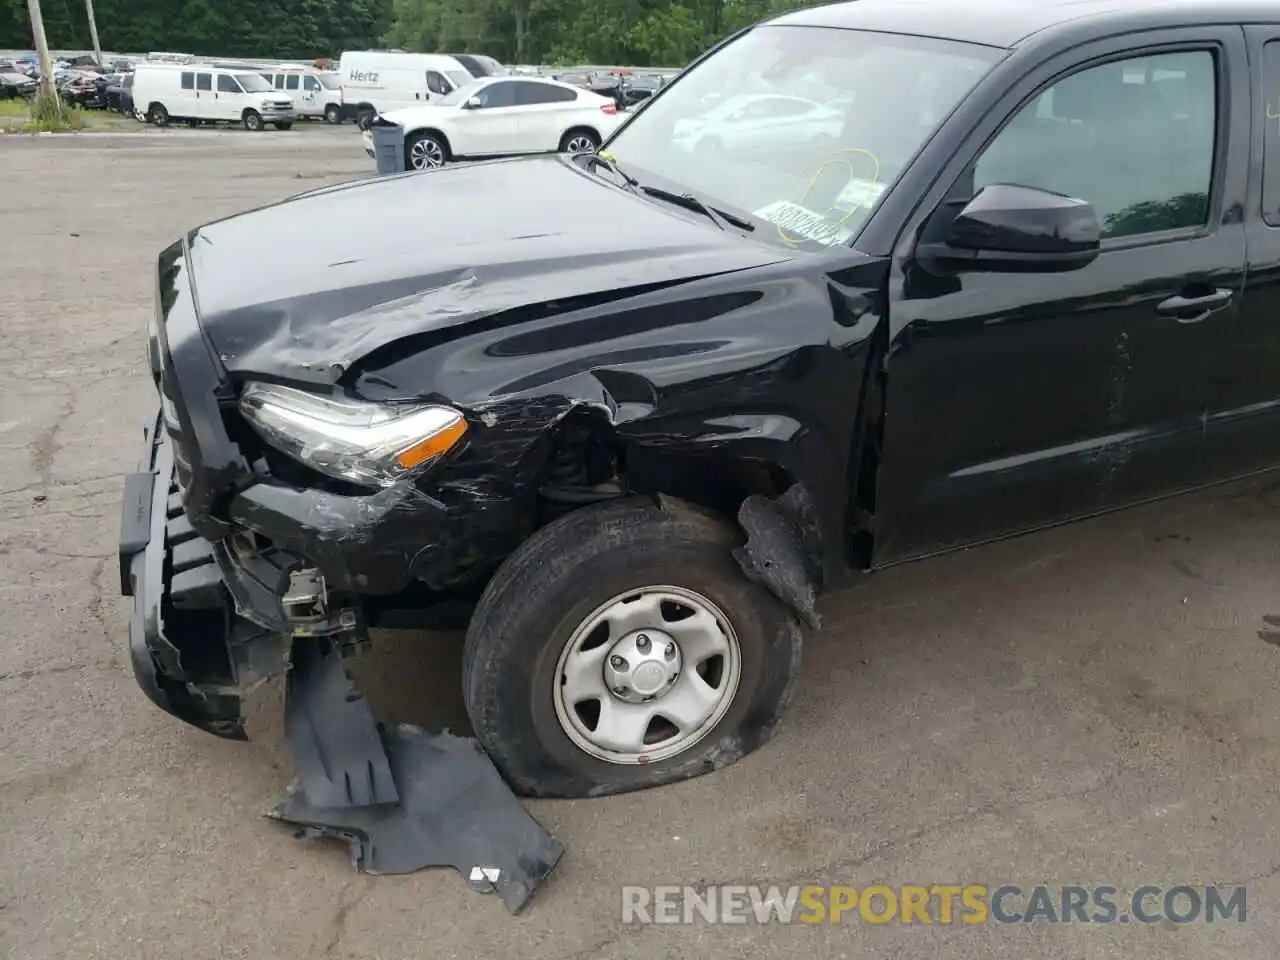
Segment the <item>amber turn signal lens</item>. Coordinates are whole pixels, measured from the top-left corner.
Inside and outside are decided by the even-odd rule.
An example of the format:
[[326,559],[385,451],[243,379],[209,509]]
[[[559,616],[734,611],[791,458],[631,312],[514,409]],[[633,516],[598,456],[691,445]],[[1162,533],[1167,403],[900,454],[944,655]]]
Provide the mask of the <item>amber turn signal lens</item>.
[[462,438],[467,429],[466,421],[461,418],[438,432],[399,452],[395,457],[396,462],[402,469],[410,470],[448,451]]

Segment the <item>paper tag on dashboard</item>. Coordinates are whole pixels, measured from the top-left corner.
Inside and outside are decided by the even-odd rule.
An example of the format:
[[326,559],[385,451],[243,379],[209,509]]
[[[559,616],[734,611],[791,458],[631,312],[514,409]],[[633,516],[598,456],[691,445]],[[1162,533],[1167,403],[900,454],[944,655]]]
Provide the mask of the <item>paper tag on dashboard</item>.
[[840,192],[835,202],[834,206],[849,208],[868,208],[874,205],[884,192],[887,185],[881,182],[858,179],[851,179]]
[[790,201],[779,200],[753,212],[755,216],[773,223],[786,232],[817,243],[832,246],[849,243],[854,233],[849,229],[826,220],[821,214]]

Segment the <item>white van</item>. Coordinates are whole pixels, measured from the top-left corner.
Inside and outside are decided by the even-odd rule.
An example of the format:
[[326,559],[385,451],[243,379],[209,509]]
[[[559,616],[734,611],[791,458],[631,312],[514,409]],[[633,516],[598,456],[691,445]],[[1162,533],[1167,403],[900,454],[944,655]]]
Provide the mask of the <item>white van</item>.
[[135,109],[142,112],[148,121],[163,127],[173,120],[181,120],[196,124],[202,122],[240,122],[247,130],[258,131],[270,124],[281,130],[290,129],[295,117],[293,102],[288,96],[275,90],[260,74],[247,69],[228,69],[197,63],[180,65],[158,64],[139,64],[134,74],[133,93]]
[[323,118],[333,125],[342,121],[342,98],[338,73],[292,64],[282,64],[272,69],[263,71],[263,75],[277,91],[281,91],[293,100],[295,115],[300,118]]
[[378,113],[430,103],[474,81],[473,75],[452,56],[381,51],[347,51],[342,54],[339,66],[343,119],[353,118],[364,130]]

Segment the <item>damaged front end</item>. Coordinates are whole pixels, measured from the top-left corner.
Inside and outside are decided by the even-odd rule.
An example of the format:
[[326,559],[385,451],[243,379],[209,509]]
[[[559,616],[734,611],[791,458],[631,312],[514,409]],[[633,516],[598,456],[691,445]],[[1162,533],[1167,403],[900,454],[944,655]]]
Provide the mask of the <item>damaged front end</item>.
[[230,739],[246,740],[240,701],[251,689],[285,668],[285,651],[279,635],[237,615],[223,581],[213,544],[196,534],[183,509],[181,493],[174,475],[173,449],[159,415],[145,430],[145,454],[138,471],[125,479],[119,550],[121,593],[134,598],[134,614],[129,627],[129,647],[135,676],[142,690],[159,708],[207,732]]
[[342,652],[363,642],[365,631],[355,608],[332,606],[321,575],[286,554],[255,554],[247,564],[222,542],[213,543],[197,535],[184,511],[171,442],[161,414],[145,429],[144,456],[137,472],[126,477],[119,547],[121,592],[135,600],[128,641],[135,678],[147,697],[165,712],[212,734],[229,739],[246,740],[241,702],[251,691],[273,677],[286,673],[285,728],[298,773],[284,800],[268,815],[299,828],[300,838],[327,837],[347,841],[356,870],[375,874],[408,872],[431,866],[453,866],[479,892],[497,892],[510,912],[518,912],[559,861],[564,849],[524,810],[475,740],[402,726],[389,731],[378,723],[342,664]]

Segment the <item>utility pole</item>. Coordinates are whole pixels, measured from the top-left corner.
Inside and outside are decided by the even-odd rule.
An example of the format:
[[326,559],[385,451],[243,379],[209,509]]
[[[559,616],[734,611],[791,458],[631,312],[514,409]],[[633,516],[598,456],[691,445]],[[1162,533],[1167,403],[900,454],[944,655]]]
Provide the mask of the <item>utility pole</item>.
[[26,0],[32,25],[33,36],[41,74],[41,93],[57,100],[57,94],[53,82],[53,75],[52,62],[48,47],[39,0]]
[[104,66],[101,48],[98,35],[94,10],[93,0],[85,0],[88,18],[88,23],[92,45],[96,62],[101,66]]

